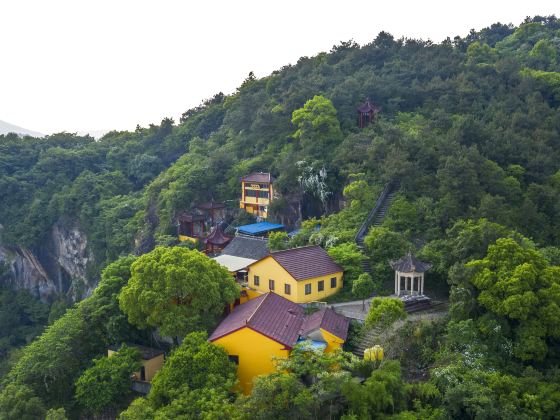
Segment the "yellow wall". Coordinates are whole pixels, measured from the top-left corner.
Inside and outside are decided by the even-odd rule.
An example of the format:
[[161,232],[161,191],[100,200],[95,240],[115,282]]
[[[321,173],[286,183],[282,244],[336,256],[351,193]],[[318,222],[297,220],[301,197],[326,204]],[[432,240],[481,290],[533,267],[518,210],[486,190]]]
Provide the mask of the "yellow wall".
[[198,238],[191,237],[184,235],[179,235],[179,241],[183,242],[184,241],[190,241],[194,243],[198,243]]
[[[334,273],[330,275],[322,277],[316,277],[304,280],[297,281],[279,264],[270,256],[251,264],[248,269],[248,274],[249,286],[263,293],[269,292],[269,279],[275,280],[275,293],[283,297],[296,303],[306,303],[314,301],[321,301],[339,291],[342,287],[342,272]],[[336,288],[330,288],[330,281],[331,277],[337,277],[337,284]],[[319,293],[317,284],[320,280],[324,280],[324,290]],[[312,293],[308,295],[305,294],[305,284],[311,284]],[[285,294],[285,283],[291,284],[291,295]],[[255,287],[254,280],[255,275],[260,277],[260,285]]]
[[275,371],[275,366],[272,358],[277,357],[286,358],[289,354],[289,350],[285,350],[285,346],[247,327],[241,329],[214,341],[214,344],[223,346],[229,355],[235,355],[239,357],[239,362],[237,374],[242,391],[246,394],[251,393],[253,377],[263,374],[267,374]]
[[[164,361],[164,355],[162,354],[148,360],[141,359],[141,363],[145,370],[145,381],[150,382],[153,378],[156,373],[162,368]],[[141,376],[140,371],[132,373],[136,376],[136,380],[140,380]],[[109,357],[118,352],[108,349],[108,357]]]
[[[268,206],[273,198],[273,185],[269,184],[267,188],[252,188],[251,185],[254,184],[258,184],[260,183],[242,181],[242,197],[240,201],[240,208],[245,209],[249,213],[266,218],[267,218],[267,212],[261,212],[257,206]],[[269,198],[259,198],[257,202],[257,197],[249,197],[245,195],[246,188],[252,190],[256,190],[265,192],[269,192]]]
[[329,353],[341,348],[344,342],[345,341],[340,338],[336,336],[321,328],[320,330],[323,336],[323,337],[327,343],[327,346],[325,350],[325,353]]

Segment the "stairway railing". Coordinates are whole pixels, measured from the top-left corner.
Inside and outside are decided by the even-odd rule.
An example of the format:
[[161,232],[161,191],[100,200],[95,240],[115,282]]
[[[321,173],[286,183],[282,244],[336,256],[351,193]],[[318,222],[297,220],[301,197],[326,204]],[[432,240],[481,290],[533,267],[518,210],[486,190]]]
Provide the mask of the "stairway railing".
[[355,242],[357,243],[361,242],[366,235],[368,231],[369,227],[373,221],[379,210],[382,206],[387,197],[397,183],[394,181],[389,181],[385,186],[382,192],[379,196],[374,207],[372,209],[360,227],[355,237]]

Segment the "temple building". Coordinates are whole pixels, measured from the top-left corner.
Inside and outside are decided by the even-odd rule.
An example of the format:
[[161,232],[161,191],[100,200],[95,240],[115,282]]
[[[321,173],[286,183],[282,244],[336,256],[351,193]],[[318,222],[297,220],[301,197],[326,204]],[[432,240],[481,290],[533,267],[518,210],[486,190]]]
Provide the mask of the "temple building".
[[365,103],[357,108],[358,116],[358,124],[359,128],[364,128],[374,120],[376,115],[380,112],[380,108],[372,102],[368,98]]
[[319,246],[308,246],[273,252],[248,266],[248,288],[261,293],[273,292],[295,303],[307,303],[315,301],[323,301],[328,297],[338,292],[343,287],[343,269],[333,261],[326,251]]
[[410,295],[424,295],[424,273],[433,266],[430,264],[419,260],[409,251],[405,256],[398,260],[390,261],[390,265],[395,271],[395,296]]
[[273,184],[274,180],[270,173],[254,172],[242,178],[241,177],[242,189],[242,197],[240,201],[240,208],[251,214],[252,214],[259,218],[264,219],[268,217],[269,206],[273,198]]
[[187,241],[198,242],[199,239],[202,238],[205,232],[205,221],[206,219],[204,215],[189,213],[185,212],[180,215],[178,219],[178,237],[180,241]]
[[205,253],[209,254],[213,254],[221,252],[227,245],[231,242],[232,238],[224,233],[221,223],[217,223],[212,229],[208,235],[205,239]]
[[211,335],[209,341],[226,349],[230,359],[237,365],[239,384],[246,395],[252,390],[253,378],[260,375],[276,371],[274,357],[287,358],[294,347],[303,342],[315,351],[331,352],[341,347],[347,338],[349,323],[348,319],[329,308],[324,308],[310,315],[306,315],[304,308],[274,293],[266,293],[238,306],[222,321]]

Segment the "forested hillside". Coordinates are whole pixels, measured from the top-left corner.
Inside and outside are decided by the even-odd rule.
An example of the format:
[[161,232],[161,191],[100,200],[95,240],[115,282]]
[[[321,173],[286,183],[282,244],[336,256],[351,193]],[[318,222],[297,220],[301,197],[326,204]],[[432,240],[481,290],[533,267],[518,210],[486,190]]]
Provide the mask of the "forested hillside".
[[[103,409],[122,410],[126,405],[89,405],[75,388],[110,343],[132,341],[150,343],[145,325],[136,325],[123,313],[117,297],[130,278],[134,256],[150,252],[156,244],[173,245],[176,215],[208,199],[224,201],[236,208],[240,193],[239,177],[253,171],[272,172],[279,198],[272,203],[271,218],[302,229],[289,243],[278,237],[277,247],[320,243],[343,266],[350,281],[359,278],[361,259],[368,259],[379,292],[393,274],[386,263],[411,248],[433,264],[432,286],[451,298],[450,318],[440,325],[438,340],[428,341],[432,330],[415,330],[416,346],[430,375],[428,382],[407,383],[395,360],[369,371],[363,387],[348,378],[363,367],[358,362],[338,359],[286,362],[287,375],[275,374],[261,380],[250,398],[230,394],[231,367],[223,354],[205,347],[204,335],[195,331],[173,354],[201,352],[215,362],[213,376],[206,382],[197,377],[184,390],[168,368],[147,398],[135,401],[122,418],[201,418],[218,418],[224,411],[230,418],[373,418],[554,418],[560,409],[559,336],[556,321],[560,315],[560,19],[535,17],[517,27],[499,24],[439,43],[394,37],[383,31],[367,46],[348,41],[257,80],[251,73],[233,95],[218,94],[183,114],[179,122],[166,118],[159,124],[129,132],[110,132],[99,140],[63,133],[40,138],[0,136],[0,247],[30,250],[51,276],[50,237],[54,225],[75,229],[87,239],[88,262],[83,279],[69,275],[61,291],[79,300],[103,278],[92,296],[75,305],[21,354],[15,354],[0,397],[0,411],[16,404],[12,396],[18,392],[22,412],[44,413],[46,409],[64,407],[68,416],[99,414]],[[399,180],[400,191],[382,227],[372,229],[366,238],[364,256],[354,246],[353,237],[386,182]],[[358,129],[356,107],[370,97],[381,109],[374,123]],[[13,286],[8,257],[0,263],[0,280]],[[47,324],[47,308],[33,309],[40,326]],[[327,372],[311,384],[300,378]],[[282,411],[283,398],[300,403]],[[18,346],[29,340],[20,337],[9,342]]]

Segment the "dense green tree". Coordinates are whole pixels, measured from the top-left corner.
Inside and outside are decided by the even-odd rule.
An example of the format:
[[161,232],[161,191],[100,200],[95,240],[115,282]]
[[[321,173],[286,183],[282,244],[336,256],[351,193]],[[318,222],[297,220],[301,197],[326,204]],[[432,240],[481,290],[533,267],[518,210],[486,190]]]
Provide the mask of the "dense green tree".
[[239,288],[225,268],[198,251],[177,247],[167,248],[158,246],[155,250],[138,258],[131,266],[132,275],[128,283],[122,290],[119,296],[120,307],[127,315],[130,322],[142,328],[150,326],[159,328],[162,334],[174,337],[178,337],[193,331],[212,328],[226,305],[232,303],[239,295]]
[[371,303],[369,312],[366,316],[365,323],[367,327],[381,327],[386,328],[392,325],[395,321],[406,318],[406,313],[404,310],[404,305],[403,301],[397,298],[387,298],[375,297]]
[[477,302],[488,312],[483,316],[490,323],[495,322],[498,326],[503,320],[508,324],[513,344],[512,354],[523,360],[542,360],[547,356],[549,340],[560,341],[560,331],[557,327],[556,321],[560,315],[560,267],[551,267],[541,253],[534,249],[524,248],[512,239],[501,238],[497,240],[495,245],[491,245],[485,258],[469,262],[467,266],[474,270],[471,280],[478,292]]
[[84,371],[76,382],[76,399],[80,405],[84,407],[86,411],[95,414],[100,414],[106,409],[118,406],[131,392],[131,377],[132,373],[140,369],[140,355],[138,350],[123,345],[118,352],[110,357],[104,357],[93,360],[93,366]]
[[228,356],[224,349],[208,342],[206,333],[195,332],[186,336],[179,347],[175,349],[167,359],[163,368],[157,373],[152,382],[152,388],[147,398],[156,409],[168,404],[182,393],[197,389],[210,388],[227,392],[231,390],[236,382],[235,373],[235,365],[229,361]]
[[350,242],[346,242],[329,248],[327,251],[331,258],[344,269],[345,282],[349,285],[352,285],[353,281],[357,279],[363,273],[362,264],[364,257],[355,243]]
[[337,116],[337,112],[330,100],[322,96],[314,96],[313,99],[308,100],[302,108],[293,111],[292,118],[292,123],[297,129],[293,136],[297,140],[305,155],[315,159],[320,159],[326,154],[331,154],[334,149],[341,141],[343,136]]
[[312,394],[298,378],[295,374],[289,373],[275,373],[265,376],[260,376],[255,379],[252,394],[241,401],[241,410],[247,414],[247,417],[254,419],[286,419],[312,419],[315,404]]
[[362,273],[352,284],[352,293],[354,297],[358,299],[362,299],[363,306],[361,311],[365,311],[365,301],[367,298],[372,296],[376,289],[376,286],[371,277],[368,273]]
[[0,393],[0,419],[5,420],[33,420],[44,417],[45,413],[45,407],[42,401],[33,393],[31,389],[24,385],[16,384],[8,384]]
[[412,244],[410,244],[402,234],[392,231],[385,227],[372,227],[364,239],[365,249],[371,265],[374,281],[378,281],[383,282],[392,278],[394,273],[389,264],[390,261],[401,258],[404,254],[412,248]]

